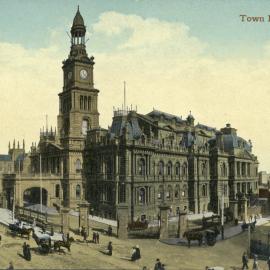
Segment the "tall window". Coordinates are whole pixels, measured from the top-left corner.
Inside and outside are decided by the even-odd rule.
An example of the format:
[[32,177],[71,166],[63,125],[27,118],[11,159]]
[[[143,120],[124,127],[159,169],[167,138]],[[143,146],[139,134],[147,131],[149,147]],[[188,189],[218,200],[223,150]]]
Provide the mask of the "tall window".
[[163,161],[160,161],[159,164],[159,175],[164,175],[164,165]]
[[145,204],[146,202],[146,195],[145,188],[140,188],[139,191],[138,198],[138,202],[141,204]]
[[77,159],[75,165],[76,173],[82,172],[81,171],[81,163],[80,159]]
[[205,196],[203,197],[207,196],[207,188],[205,184],[203,185],[202,186],[202,196]]
[[163,186],[159,186],[158,191],[158,195],[157,193],[158,197],[157,195],[158,199],[162,199],[163,191]]
[[84,110],[87,110],[87,96],[84,96]]
[[80,199],[81,197],[81,186],[78,184],[76,187],[76,199]]
[[58,183],[55,188],[55,197],[58,198],[60,197],[60,186]]
[[176,176],[179,176],[180,174],[180,165],[178,161],[175,166],[175,172]]
[[138,168],[138,174],[144,176],[146,172],[145,171],[145,161],[142,157],[139,161]]
[[83,109],[83,96],[80,96],[80,109]]
[[187,175],[187,168],[186,164],[183,164],[182,173],[183,171],[183,177],[186,177]]
[[172,164],[169,160],[167,167],[167,173],[170,177],[172,174]]
[[91,111],[91,97],[88,97],[88,110]]

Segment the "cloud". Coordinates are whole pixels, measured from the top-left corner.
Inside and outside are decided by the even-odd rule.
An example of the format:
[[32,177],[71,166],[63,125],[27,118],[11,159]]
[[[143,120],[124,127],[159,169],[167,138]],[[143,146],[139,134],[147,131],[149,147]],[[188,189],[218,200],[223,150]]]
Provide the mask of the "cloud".
[[[253,141],[254,151],[258,156],[262,168],[270,170],[270,156],[267,146],[269,145],[267,136],[270,132],[270,108],[268,104],[270,97],[270,58],[258,59],[249,56],[244,57],[219,58],[212,56],[209,52],[214,49],[204,42],[193,36],[188,26],[182,23],[164,21],[153,18],[143,18],[137,15],[127,15],[114,12],[106,12],[101,15],[90,31],[91,35],[87,50],[89,55],[95,55],[95,86],[100,89],[99,98],[100,125],[106,127],[111,124],[112,108],[123,103],[123,80],[127,81],[127,100],[129,104],[138,105],[139,113],[148,113],[153,107],[175,114],[186,117],[190,109],[198,122],[219,128],[229,122],[237,129],[240,136]],[[0,76],[1,82],[0,111],[2,127],[0,131],[1,140],[0,145],[1,152],[5,152],[7,143],[15,137],[20,138],[25,137],[27,143],[37,139],[40,126],[44,125],[45,119],[45,114],[49,114],[49,122],[55,125],[58,111],[58,99],[57,95],[62,89],[62,78],[61,61],[69,55],[69,42],[64,29],[51,29],[51,41],[46,48],[34,49],[27,49],[20,45],[0,42]],[[110,45],[109,49],[102,45],[101,40]],[[266,52],[270,44],[266,44],[261,47]]]

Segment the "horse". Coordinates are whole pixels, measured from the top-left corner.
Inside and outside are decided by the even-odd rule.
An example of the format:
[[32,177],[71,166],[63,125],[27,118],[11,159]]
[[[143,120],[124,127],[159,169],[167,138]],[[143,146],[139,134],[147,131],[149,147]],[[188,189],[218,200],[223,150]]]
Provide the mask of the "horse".
[[190,241],[193,240],[197,240],[199,244],[199,246],[201,246],[203,238],[203,232],[199,231],[187,231],[183,234],[183,238],[184,236],[188,241],[188,245],[190,248]]
[[250,223],[244,223],[241,225],[242,231],[244,231],[250,227],[251,231],[254,231],[256,223],[256,219],[254,222]]
[[58,240],[60,241],[55,241],[54,244],[54,249],[56,252],[57,248],[60,253],[60,248],[63,247],[67,248],[70,253],[71,241],[67,240],[69,241],[64,241]]

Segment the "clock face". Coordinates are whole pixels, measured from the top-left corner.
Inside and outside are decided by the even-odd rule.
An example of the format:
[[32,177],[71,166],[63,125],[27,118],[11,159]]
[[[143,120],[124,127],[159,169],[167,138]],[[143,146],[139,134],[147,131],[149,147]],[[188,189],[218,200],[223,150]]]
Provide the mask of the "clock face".
[[68,72],[68,79],[70,80],[72,77],[72,72],[70,72],[72,71]]
[[82,79],[86,79],[88,74],[86,70],[84,69],[83,68],[80,72],[80,76]]

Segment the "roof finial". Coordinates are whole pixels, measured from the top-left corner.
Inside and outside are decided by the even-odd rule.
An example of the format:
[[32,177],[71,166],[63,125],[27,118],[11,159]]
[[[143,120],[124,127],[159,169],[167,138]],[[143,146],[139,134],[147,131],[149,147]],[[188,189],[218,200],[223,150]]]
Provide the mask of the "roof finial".
[[77,11],[79,12],[79,4],[77,7]]
[[191,114],[191,109],[190,111],[190,116]]

